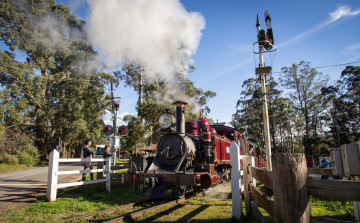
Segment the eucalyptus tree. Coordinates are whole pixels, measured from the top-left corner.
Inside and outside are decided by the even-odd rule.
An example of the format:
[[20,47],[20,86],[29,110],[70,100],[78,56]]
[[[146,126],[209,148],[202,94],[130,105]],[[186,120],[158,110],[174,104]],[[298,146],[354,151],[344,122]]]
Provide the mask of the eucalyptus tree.
[[322,89],[322,92],[325,98],[330,102],[327,111],[328,111],[328,115],[327,119],[329,123],[330,131],[333,138],[333,145],[339,146],[342,144],[350,143],[356,141],[360,139],[360,112],[359,101],[360,86],[359,88],[360,80],[360,67],[352,66],[347,66],[341,74],[341,77],[336,84],[337,85],[327,87]]
[[340,80],[341,86],[345,88],[346,92],[344,96],[350,101],[352,101],[357,107],[359,113],[360,111],[360,67],[358,66],[348,66],[343,70],[341,74],[341,82]]
[[291,91],[289,94],[291,100],[295,101],[295,104],[300,111],[305,121],[305,139],[304,137],[305,153],[311,156],[312,152],[310,146],[311,145],[310,138],[312,136],[316,136],[318,132],[318,127],[317,123],[319,115],[323,112],[326,107],[326,103],[323,101],[323,97],[321,93],[321,88],[326,87],[329,79],[327,75],[323,75],[322,73],[311,67],[309,62],[302,61],[298,64],[294,64],[290,67],[283,67],[280,76],[280,83],[285,87]]
[[235,128],[242,132],[244,136],[250,140],[257,142],[261,145],[264,145],[263,140],[263,123],[262,108],[261,89],[257,79],[253,78],[249,78],[243,82],[242,87],[244,89],[240,94],[240,98],[237,102],[236,108],[236,112],[233,116],[232,121],[229,123]]
[[58,144],[77,146],[86,138],[90,138],[94,140],[101,140],[102,111],[107,105],[108,101],[105,96],[104,81],[112,78],[110,74],[99,73],[96,67],[96,53],[90,45],[86,38],[86,26],[85,22],[73,15],[68,7],[61,4],[57,4],[55,0],[25,0],[19,1],[7,0],[1,2],[0,13],[0,40],[8,49],[0,51],[0,77],[3,88],[1,92],[1,101],[6,104],[3,120],[7,126],[13,126],[31,137],[42,153],[42,158],[45,158],[48,151]]
[[[233,116],[231,123],[235,128],[243,132],[246,137],[256,142],[260,145],[264,146],[263,119],[262,108],[263,104],[261,87],[258,79],[250,78],[243,82],[241,95],[236,107],[237,111]],[[278,89],[278,84],[271,75],[269,76],[267,82],[267,91],[269,114],[270,133],[272,142],[272,149],[276,152],[283,151],[288,148],[293,148],[294,141],[293,130],[292,130],[295,117],[293,105],[289,99],[281,96],[282,91]]]

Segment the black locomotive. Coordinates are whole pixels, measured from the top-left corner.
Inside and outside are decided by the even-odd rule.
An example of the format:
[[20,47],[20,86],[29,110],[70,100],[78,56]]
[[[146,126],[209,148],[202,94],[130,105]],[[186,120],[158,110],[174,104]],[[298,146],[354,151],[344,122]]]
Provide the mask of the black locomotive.
[[[255,146],[243,138],[240,132],[231,127],[219,124],[210,126],[209,122],[205,119],[200,117],[198,121],[191,120],[185,123],[185,102],[178,101],[174,103],[176,106],[176,120],[168,111],[160,116],[159,123],[164,133],[157,145],[157,153],[155,157],[141,157],[141,162],[137,161],[135,176],[135,181],[137,193],[150,198],[176,198],[183,197],[186,192],[197,190],[207,189],[230,179],[230,144],[235,141],[240,147],[240,154],[249,154],[252,149],[254,155],[262,155],[261,150],[256,150]],[[267,163],[262,159],[258,159],[257,166],[262,166]],[[174,129],[176,124],[176,132]]]

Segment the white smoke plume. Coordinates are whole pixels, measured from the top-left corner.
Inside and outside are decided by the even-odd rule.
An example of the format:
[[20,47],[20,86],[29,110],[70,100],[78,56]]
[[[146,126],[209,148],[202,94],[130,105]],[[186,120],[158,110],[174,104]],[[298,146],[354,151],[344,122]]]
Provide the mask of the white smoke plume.
[[224,184],[219,184],[212,188],[210,188],[204,192],[205,195],[210,197],[224,199],[228,199],[231,193],[231,183],[222,183]]
[[176,88],[171,88],[167,89],[163,92],[155,92],[153,95],[154,97],[160,104],[165,103],[172,103],[176,101],[185,101],[190,105],[192,109],[192,113],[197,114],[198,114],[201,108],[200,104],[198,103],[197,102],[195,98],[190,98],[185,95],[185,92],[180,89]]
[[[202,35],[201,30],[205,29],[205,21],[202,15],[197,12],[188,12],[180,2],[179,0],[88,0],[90,8],[88,38],[94,46],[99,48],[106,61],[111,67],[121,63],[130,62],[143,67],[144,71],[144,77],[147,82],[164,81],[174,89],[179,83],[180,77],[188,73],[188,66],[193,62],[191,58],[196,52],[198,46]],[[167,92],[167,95],[173,96],[175,92]],[[163,100],[168,96],[162,96]]]

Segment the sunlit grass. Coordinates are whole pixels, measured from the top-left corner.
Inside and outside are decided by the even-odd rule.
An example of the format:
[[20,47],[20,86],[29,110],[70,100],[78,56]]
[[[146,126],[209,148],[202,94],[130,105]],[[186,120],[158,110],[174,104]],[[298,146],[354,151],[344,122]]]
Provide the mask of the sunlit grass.
[[5,173],[9,172],[16,171],[20,170],[33,168],[34,167],[29,167],[25,165],[16,165],[2,164],[1,162],[0,167],[0,173]]
[[100,187],[99,185],[89,185],[85,187],[80,186],[80,187],[69,188],[60,193],[56,201],[54,202],[48,202],[44,200],[38,202],[34,204],[26,205],[19,205],[13,206],[4,211],[0,215],[0,222],[4,221],[9,222],[52,222],[70,218],[81,215],[111,208],[127,203],[138,201],[143,199],[135,194],[135,190],[132,186],[126,185],[111,189],[111,193],[107,193],[104,187]]
[[[107,193],[104,187],[97,185],[88,185],[86,186],[68,188],[58,194],[57,202],[47,202],[44,197],[36,203],[28,205],[18,205],[8,208],[0,214],[0,222],[51,222],[58,221],[119,206],[128,203],[140,201],[146,199],[135,194],[135,189],[133,185],[124,185],[111,189],[111,193]],[[242,218],[238,221],[232,220],[232,200],[202,195],[186,200],[184,204],[179,204],[174,207],[169,206],[164,208],[158,213],[151,213],[145,214],[135,221],[138,222],[149,222],[153,221],[160,222],[244,222],[257,222],[254,218],[245,215],[245,202],[242,203]],[[354,221],[353,209],[352,202],[328,200],[314,197],[311,197],[311,216],[318,219],[323,217],[350,221]],[[120,211],[116,213],[95,216],[96,221],[107,220],[128,212]],[[267,214],[265,210],[259,207],[260,211],[269,223],[275,221]],[[156,203],[153,203],[146,206],[151,206]]]

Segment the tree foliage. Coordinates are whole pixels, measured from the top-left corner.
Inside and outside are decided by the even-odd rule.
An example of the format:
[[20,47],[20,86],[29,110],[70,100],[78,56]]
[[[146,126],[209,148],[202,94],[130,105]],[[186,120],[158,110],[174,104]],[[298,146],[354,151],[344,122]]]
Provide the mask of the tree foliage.
[[[260,79],[250,78],[245,80],[242,86],[245,89],[241,92],[241,96],[237,103],[237,111],[233,116],[231,123],[235,128],[243,132],[246,137],[264,147],[264,138],[263,107],[262,91],[259,80]],[[295,115],[293,103],[288,98],[280,97],[282,91],[278,89],[278,84],[271,75],[269,76],[267,83],[267,94],[269,118],[271,140],[272,144],[272,148],[274,152],[287,151],[293,149],[293,137],[292,128],[294,125],[294,119]]]
[[101,117],[104,109],[109,102],[104,90],[106,80],[112,79],[112,75],[99,72],[94,65],[96,53],[85,38],[85,22],[73,15],[68,7],[57,3],[53,0],[29,0],[15,1],[9,0],[1,2],[0,13],[0,40],[8,47],[7,51],[0,50],[0,76],[2,89],[0,93],[2,116],[2,121],[8,127],[21,132],[32,138],[35,144],[39,148],[43,159],[55,145],[61,145],[70,148],[79,155],[79,147],[86,138],[96,141],[102,141],[101,129],[103,124]]
[[[267,81],[267,91],[270,126],[271,141],[273,152],[304,152],[308,155],[312,155],[316,158],[320,156],[329,156],[328,148],[357,141],[360,139],[360,109],[359,105],[360,97],[360,67],[352,66],[347,66],[342,72],[339,79],[335,85],[328,85],[328,77],[319,72],[315,69],[310,67],[310,63],[302,61],[298,64],[294,64],[290,67],[284,67],[279,79],[282,87],[288,91],[287,96],[283,94],[275,80],[271,76]],[[262,107],[260,83],[255,78],[250,78],[242,83],[243,90],[237,104],[237,110],[233,117],[231,124],[236,128],[242,131],[246,137],[263,145],[263,126]]]
[[360,91],[359,89],[360,75],[360,67],[348,66],[344,70],[341,74],[341,79],[333,86],[329,86],[322,89],[322,93],[326,99],[329,103],[329,104],[325,118],[329,123],[330,130],[329,132],[332,138],[332,145],[338,146],[356,141],[360,139],[360,124],[359,126],[360,118],[359,95]]
[[290,99],[294,101],[296,106],[301,113],[305,121],[305,136],[304,141],[305,149],[305,153],[311,155],[312,153],[309,142],[311,135],[315,136],[319,133],[316,131],[322,128],[318,128],[321,124],[319,119],[319,115],[324,111],[327,102],[323,100],[323,97],[321,93],[321,88],[326,86],[329,78],[316,70],[317,69],[311,67],[309,62],[302,61],[298,64],[294,64],[290,67],[286,67],[282,68],[282,72],[280,75],[280,83],[285,87],[290,90],[291,90],[289,94]]

